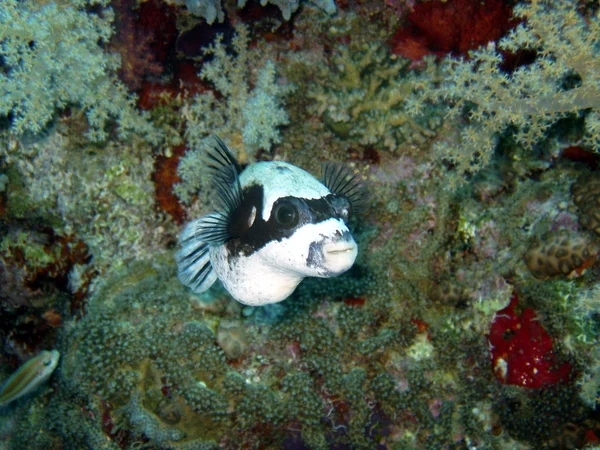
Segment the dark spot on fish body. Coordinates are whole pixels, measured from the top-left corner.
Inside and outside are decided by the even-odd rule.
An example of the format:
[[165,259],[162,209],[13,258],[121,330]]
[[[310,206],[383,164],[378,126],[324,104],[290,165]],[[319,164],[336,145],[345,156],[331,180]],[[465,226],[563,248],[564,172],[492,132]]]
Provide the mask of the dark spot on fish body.
[[324,267],[324,259],[323,248],[321,242],[315,241],[310,244],[309,248],[309,252],[307,257],[306,262],[307,267]]
[[[233,238],[241,238],[248,234],[249,230],[254,226],[259,215],[263,208],[264,196],[263,186],[259,185],[252,185],[243,189],[243,202],[233,213],[231,219],[232,219],[227,229],[228,234]],[[250,220],[253,213],[257,215],[256,219],[253,221]]]
[[287,167],[278,165],[276,167],[275,165],[275,170],[280,173],[287,173],[292,171]]

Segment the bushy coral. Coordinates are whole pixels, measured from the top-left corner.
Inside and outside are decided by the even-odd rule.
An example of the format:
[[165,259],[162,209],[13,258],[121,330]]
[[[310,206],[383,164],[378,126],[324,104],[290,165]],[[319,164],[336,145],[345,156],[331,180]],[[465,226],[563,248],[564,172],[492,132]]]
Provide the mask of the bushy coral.
[[273,144],[281,141],[278,127],[289,124],[288,115],[280,106],[281,99],[288,89],[284,86],[278,85],[276,78],[275,65],[269,60],[264,66],[260,69],[257,76],[256,85],[251,92],[243,109],[242,114],[243,118],[242,139],[246,148],[251,151],[258,149],[270,149]]
[[[470,59],[449,59],[440,89],[430,91],[427,95],[444,102],[450,100],[454,103],[449,113],[456,117],[467,113],[469,121],[463,129],[457,142],[441,141],[436,146],[439,157],[450,161],[458,171],[457,182],[462,183],[466,174],[476,172],[489,163],[500,135],[509,130],[518,144],[529,150],[548,136],[549,128],[559,120],[573,114],[581,114],[585,119],[585,140],[591,148],[598,148],[600,143],[600,81],[598,77],[600,18],[597,11],[585,17],[570,1],[557,1],[523,3],[514,7],[514,15],[524,20],[496,45],[493,41],[485,48],[470,52]],[[503,68],[503,52],[519,53],[525,51],[535,52],[535,60],[529,64],[524,64],[508,74]]]
[[249,49],[249,30],[244,26],[239,26],[231,44],[235,52],[235,56],[229,53],[220,35],[214,44],[206,51],[206,55],[212,55],[212,60],[204,64],[200,76],[214,86],[216,93],[211,91],[197,95],[191,103],[184,108],[184,116],[187,128],[186,136],[190,150],[181,160],[177,171],[183,181],[175,186],[175,193],[187,204],[203,184],[202,156],[205,152],[204,143],[210,135],[215,134],[223,139],[237,155],[241,162],[251,161],[258,149],[269,150],[273,144],[280,142],[280,127],[288,123],[288,117],[282,105],[284,97],[293,89],[289,84],[280,84],[276,78],[275,64],[268,60],[257,71],[255,75],[251,69],[260,59],[257,49]]
[[[216,20],[223,23],[224,17],[223,5],[221,0],[165,0],[180,4],[185,4],[188,10],[193,14],[204,18],[208,24],[212,24]],[[283,18],[287,21],[291,20],[291,15],[300,7],[300,0],[261,0],[260,4],[265,7],[268,3],[277,6],[281,11]],[[334,0],[313,0],[311,2],[329,15],[335,14],[337,8]],[[247,5],[247,0],[237,0],[237,8],[243,8]]]
[[111,23],[114,15],[107,6],[108,0],[71,0],[63,2],[47,2],[3,0],[0,4],[0,55],[2,59],[3,70],[0,74],[0,115],[8,117],[11,122],[11,130],[18,135],[26,131],[40,133],[56,116],[56,112],[71,107],[81,109],[87,116],[89,127],[87,134],[92,140],[105,140],[108,136],[107,127],[112,121],[116,122],[119,136],[125,138],[133,132],[139,133],[150,140],[157,140],[158,134],[146,119],[135,110],[133,97],[128,94],[124,85],[117,80],[115,72],[120,63],[118,57],[104,53],[103,47],[112,34]]
[[307,94],[313,101],[309,109],[322,117],[326,125],[341,138],[351,138],[364,145],[375,145],[395,151],[404,142],[420,144],[435,136],[435,129],[441,124],[441,117],[436,115],[435,110],[421,101],[417,90],[431,85],[435,76],[435,69],[432,63],[423,73],[408,70],[408,61],[401,58],[394,57],[378,42],[352,41],[348,46],[338,45],[329,63],[318,66],[317,79],[311,86]]
[[154,211],[154,188],[151,178],[153,167],[144,144],[138,142],[137,147],[127,147],[111,144],[100,152],[92,146],[72,150],[72,139],[56,131],[38,140],[22,144],[2,151],[5,161],[16,168],[12,182],[23,186],[22,190],[13,190],[8,196],[18,218],[38,216],[55,225],[55,232],[62,235],[74,234],[88,246],[96,264],[100,267],[110,264],[116,264],[132,257],[143,258],[146,251],[158,244],[168,225],[164,217]]
[[577,383],[580,389],[579,395],[582,401],[591,408],[596,408],[600,403],[600,348],[596,345],[590,353],[592,363],[580,377]]

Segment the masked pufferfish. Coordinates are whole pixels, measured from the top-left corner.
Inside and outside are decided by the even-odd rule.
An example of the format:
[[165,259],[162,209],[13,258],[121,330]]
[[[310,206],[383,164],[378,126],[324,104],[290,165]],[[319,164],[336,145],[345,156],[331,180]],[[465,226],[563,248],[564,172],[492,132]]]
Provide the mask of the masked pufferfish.
[[348,221],[362,200],[364,191],[360,179],[344,165],[325,164],[322,183],[307,172],[289,163],[277,161],[252,163],[243,170],[225,144],[217,136],[212,137],[206,157],[216,195],[215,211],[187,224],[180,237],[181,248],[176,255],[179,280],[196,293],[204,293],[218,278],[235,299],[245,305],[258,306],[279,302],[291,295],[304,277],[328,278],[338,276],[352,267],[359,251],[348,226]]

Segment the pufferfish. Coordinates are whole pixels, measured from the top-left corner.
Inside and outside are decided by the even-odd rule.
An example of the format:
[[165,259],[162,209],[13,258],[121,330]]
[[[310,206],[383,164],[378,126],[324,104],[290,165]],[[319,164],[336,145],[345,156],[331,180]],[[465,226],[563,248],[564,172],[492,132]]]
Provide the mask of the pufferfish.
[[356,211],[365,196],[361,180],[343,165],[325,165],[322,183],[307,172],[289,163],[277,161],[252,163],[243,170],[232,153],[218,137],[214,136],[210,141],[206,159],[216,194],[215,211],[187,224],[180,237],[181,248],[176,255],[179,280],[196,293],[205,293],[218,278],[233,298],[245,305],[258,306],[279,302],[291,295],[304,277],[328,278],[338,276],[352,267],[359,251],[348,226],[349,217]]

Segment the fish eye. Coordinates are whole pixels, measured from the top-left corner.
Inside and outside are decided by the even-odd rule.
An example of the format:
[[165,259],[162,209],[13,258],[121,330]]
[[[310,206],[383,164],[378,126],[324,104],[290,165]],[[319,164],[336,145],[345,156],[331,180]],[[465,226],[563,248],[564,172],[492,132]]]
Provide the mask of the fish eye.
[[297,208],[292,204],[288,202],[284,202],[277,206],[274,215],[276,220],[278,224],[285,228],[291,228],[295,226],[298,222],[299,216]]
[[46,359],[48,360],[43,361],[44,366],[50,366],[52,362],[52,360],[50,359]]

